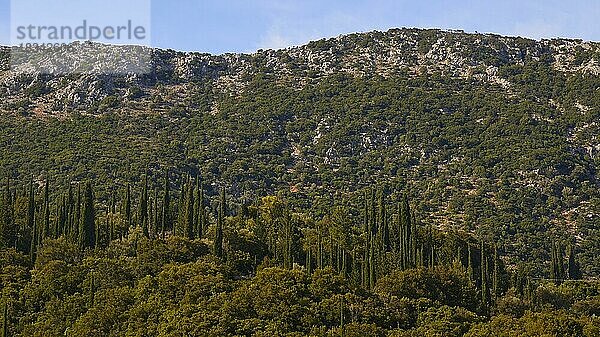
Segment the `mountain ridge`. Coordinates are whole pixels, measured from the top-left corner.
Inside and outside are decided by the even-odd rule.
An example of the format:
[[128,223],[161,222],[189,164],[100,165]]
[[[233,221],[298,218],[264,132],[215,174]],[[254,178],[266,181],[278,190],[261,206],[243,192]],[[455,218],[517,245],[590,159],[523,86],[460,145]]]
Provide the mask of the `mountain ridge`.
[[[130,85],[138,85],[146,96],[156,95],[152,87],[158,84],[173,85],[192,82],[209,82],[218,92],[236,94],[248,84],[247,79],[261,72],[272,74],[283,84],[298,88],[312,80],[335,73],[345,72],[355,76],[393,76],[404,71],[409,75],[441,73],[443,77],[474,78],[498,84],[507,89],[510,83],[497,73],[499,65],[522,64],[528,60],[538,60],[542,57],[550,57],[554,68],[565,73],[580,72],[595,75],[600,74],[600,66],[597,59],[588,55],[598,55],[600,44],[572,39],[533,40],[516,37],[506,37],[490,34],[472,34],[454,31],[406,29],[392,29],[386,32],[374,32],[345,35],[311,42],[306,45],[277,50],[260,50],[253,54],[233,53],[218,55],[196,52],[178,52],[166,49],[151,49],[152,72],[144,75],[118,75],[114,76],[102,74],[107,65],[95,65],[92,71],[99,73],[63,76],[20,74],[19,70],[0,73],[0,96],[6,101],[1,110],[8,111],[6,104],[26,105],[29,91],[40,95],[30,103],[39,110],[50,113],[67,109],[83,111],[93,109],[93,103],[114,95],[129,98],[126,88],[119,88],[114,82],[124,80]],[[72,86],[60,84],[58,80],[63,78],[76,79]],[[4,56],[3,69],[8,67]],[[49,106],[42,101],[54,101]],[[125,47],[104,46],[109,49]],[[58,58],[51,53],[49,58]]]

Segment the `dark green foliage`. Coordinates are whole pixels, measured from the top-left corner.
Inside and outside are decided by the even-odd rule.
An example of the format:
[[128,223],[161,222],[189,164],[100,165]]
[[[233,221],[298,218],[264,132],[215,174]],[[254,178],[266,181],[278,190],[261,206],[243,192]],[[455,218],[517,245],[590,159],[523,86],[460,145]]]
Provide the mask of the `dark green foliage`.
[[148,195],[148,177],[146,173],[144,176],[144,184],[140,201],[138,219],[137,223],[141,226],[143,233],[146,238],[149,238],[149,229],[150,223],[148,211],[149,196]]
[[92,186],[90,182],[87,182],[85,185],[82,216],[80,224],[79,237],[79,243],[80,247],[84,248],[94,248],[97,242],[96,223],[96,218],[95,201]]
[[460,306],[474,312],[478,310],[478,305],[476,289],[463,270],[440,266],[432,269],[426,268],[411,269],[404,271],[400,271],[394,272],[378,281],[374,291],[379,294],[385,297],[410,298],[414,299],[425,298],[438,303],[450,306]]
[[[561,115],[546,101],[533,100],[519,91],[507,99],[504,90],[489,84],[441,77],[415,78],[359,78],[337,75],[324,78],[297,91],[264,80],[250,91],[235,98],[224,97],[218,102],[220,114],[199,114],[173,119],[156,116],[127,116],[108,114],[97,117],[76,116],[66,121],[52,120],[42,123],[10,117],[2,118],[0,130],[12,130],[0,135],[2,141],[12,145],[6,149],[20,154],[3,158],[0,164],[4,172],[14,172],[23,182],[30,174],[28,161],[34,160],[36,174],[48,171],[48,179],[60,186],[66,185],[56,162],[72,169],[74,181],[95,177],[98,197],[108,201],[114,182],[135,181],[131,172],[144,172],[149,161],[170,168],[174,191],[180,187],[175,178],[189,174],[200,175],[207,181],[221,179],[233,187],[227,192],[234,196],[274,194],[296,185],[300,192],[290,195],[290,203],[302,204],[309,198],[326,195],[329,190],[354,192],[369,186],[369,180],[409,184],[410,190],[422,193],[415,201],[414,210],[434,216],[427,219],[437,225],[449,221],[468,231],[478,229],[507,249],[511,262],[534,259],[540,265],[548,256],[545,234],[555,226],[542,224],[542,219],[562,219],[563,213],[583,203],[593,212],[600,205],[597,190],[593,187],[595,164],[585,150],[594,129],[586,128],[595,118],[594,80],[589,78],[569,78],[567,92],[552,99],[570,107],[576,100],[589,103],[590,110],[584,114],[570,110]],[[571,219],[586,233],[580,245],[595,246],[594,217],[587,220],[582,212]],[[588,249],[580,253],[583,272],[594,274],[596,261]],[[46,154],[25,140],[45,141],[50,134],[56,150]],[[572,129],[582,130],[571,144],[564,143]],[[540,69],[530,67],[520,71],[535,79]],[[321,136],[315,143],[313,134],[321,121],[330,127],[320,127]],[[165,230],[170,231],[174,217],[170,213]],[[523,182],[530,180],[539,187],[539,192]],[[518,88],[528,88],[526,81],[516,81]],[[302,149],[300,157],[294,157],[294,147]],[[536,267],[535,273],[541,276],[548,271]],[[217,192],[207,185],[205,192],[211,194]],[[156,167],[149,167],[150,174],[156,176]],[[148,189],[161,186],[155,180]],[[368,221],[373,224],[371,205]],[[375,197],[375,217],[379,213]],[[507,78],[517,75],[507,71]]]
[[124,207],[124,214],[125,216],[127,229],[131,228],[132,222],[132,213],[131,208],[132,210],[131,199],[131,188],[129,184],[127,184],[125,200]]
[[223,247],[223,231],[225,219],[226,209],[225,190],[223,187],[221,190],[219,205],[217,222],[216,226],[213,250],[214,253],[217,257],[222,258],[224,254]]
[[0,205],[0,219],[2,222],[0,225],[2,244],[5,247],[12,247],[16,246],[17,236],[17,229],[14,220],[14,210],[13,199],[11,190],[10,185],[10,179],[7,177],[6,182],[5,189],[1,198],[2,203]]
[[[310,212],[292,207],[278,196],[262,197],[238,215],[229,210],[224,189],[212,197],[218,206],[215,214],[208,209],[204,218],[216,229],[211,251],[206,241],[188,236],[190,228],[195,228],[199,204],[185,199],[203,194],[201,185],[189,179],[183,191],[183,212],[180,236],[162,233],[166,238],[142,235],[143,216],[132,217],[132,231],[110,239],[108,222],[114,221],[115,231],[128,225],[128,218],[116,211],[117,200],[111,200],[107,212],[95,212],[102,206],[95,197],[91,182],[85,182],[81,195],[81,215],[78,241],[72,240],[69,221],[60,226],[61,212],[53,213],[50,221],[57,224],[51,232],[59,239],[46,238],[38,245],[34,268],[27,251],[2,250],[0,256],[0,283],[20,303],[5,313],[4,320],[17,335],[59,335],[68,330],[77,335],[127,335],[142,332],[148,336],[162,336],[165,330],[179,334],[228,336],[260,334],[342,335],[346,336],[385,335],[413,336],[430,334],[458,336],[494,328],[495,317],[488,323],[487,313],[498,311],[518,314],[536,308],[572,309],[585,315],[596,312],[595,296],[600,296],[600,290],[591,284],[564,283],[558,288],[552,284],[517,285],[509,290],[504,280],[508,278],[496,247],[463,234],[440,231],[420,225],[406,196],[401,196],[397,212],[392,212],[385,192],[369,193],[368,212],[363,214],[364,202],[335,206],[315,221]],[[69,188],[65,196],[49,207],[64,210],[66,219],[77,206]],[[584,316],[573,327],[595,331],[590,316]],[[25,215],[29,212],[30,183],[23,191]],[[434,265],[424,266],[423,256],[435,256]],[[34,214],[45,214],[45,206],[38,208]],[[145,198],[145,182],[138,197]],[[481,274],[478,286],[472,275]],[[125,193],[124,202],[135,193]],[[536,291],[518,290],[534,286]],[[560,324],[556,331],[569,328]]]
[[36,208],[35,207],[35,194],[33,184],[31,181],[29,185],[28,198],[27,226],[27,227],[30,232],[30,239],[29,252],[30,258],[34,263],[35,253],[37,248],[38,240],[38,230],[35,215]]
[[182,196],[182,201],[180,209],[180,214],[179,223],[182,228],[181,233],[190,239],[194,239],[196,235],[195,216],[194,208],[195,204],[195,200],[194,185],[189,177],[188,178],[187,183],[184,188],[184,192]]
[[580,269],[579,262],[577,261],[573,244],[570,244],[568,250],[569,248],[568,255],[568,279],[575,280],[581,279],[582,278],[582,274]]
[[171,213],[170,189],[169,174],[168,168],[165,172],[163,191],[163,205],[161,215],[161,231],[163,239],[167,230],[171,230],[173,227]]

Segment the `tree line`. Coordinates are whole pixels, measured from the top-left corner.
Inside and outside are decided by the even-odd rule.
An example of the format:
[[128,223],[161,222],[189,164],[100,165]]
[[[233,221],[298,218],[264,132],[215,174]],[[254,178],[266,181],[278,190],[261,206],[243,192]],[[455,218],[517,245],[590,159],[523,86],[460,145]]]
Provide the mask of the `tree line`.
[[[276,196],[267,196],[253,201],[243,200],[229,209],[224,187],[213,197],[207,196],[202,178],[187,175],[179,188],[173,188],[167,170],[162,177],[162,189],[150,190],[148,174],[144,175],[137,201],[132,196],[132,186],[127,183],[121,194],[114,190],[107,200],[96,200],[92,182],[71,183],[66,191],[54,193],[56,200],[50,201],[50,185],[48,180],[35,184],[32,180],[24,186],[11,186],[11,181],[6,178],[0,211],[0,241],[4,247],[13,247],[35,259],[38,248],[45,240],[63,237],[70,242],[77,244],[81,250],[107,248],[113,240],[121,240],[130,235],[139,235],[152,240],[176,235],[191,240],[205,240],[211,243],[213,255],[223,259],[232,258],[228,238],[242,227],[250,228],[258,243],[247,252],[251,257],[253,270],[266,259],[287,269],[300,264],[310,271],[331,267],[364,288],[372,289],[380,277],[392,271],[423,267],[431,268],[439,264],[461,264],[480,290],[482,299],[486,301],[501,294],[499,273],[506,273],[505,267],[499,256],[496,245],[467,235],[450,248],[439,239],[438,229],[421,223],[412,209],[405,193],[396,190],[394,201],[383,189],[373,188],[362,190],[359,205],[343,205],[333,207],[330,213],[317,220],[308,212],[291,208],[284,199]],[[560,242],[552,242],[550,278],[559,282],[565,279],[580,279],[581,275],[573,246],[569,245],[565,268],[565,249]],[[228,219],[237,220],[236,228],[228,228]]]
[[[295,275],[299,269],[317,280],[324,271],[333,273],[356,293],[375,293],[381,296],[407,296],[422,287],[437,301],[466,308],[479,314],[489,315],[505,304],[507,296],[516,296],[532,306],[548,301],[548,295],[540,294],[538,282],[525,267],[509,268],[503,263],[501,249],[495,244],[463,232],[436,228],[419,220],[405,191],[372,187],[360,191],[352,201],[345,199],[322,214],[312,210],[293,206],[282,196],[266,196],[253,200],[227,198],[225,186],[209,190],[201,177],[186,176],[178,187],[167,170],[152,182],[149,174],[144,175],[140,185],[128,184],[102,199],[96,197],[95,186],[91,181],[70,183],[66,190],[53,190],[49,180],[16,184],[7,179],[3,187],[0,209],[0,230],[3,255],[16,251],[28,258],[25,264],[43,271],[49,261],[48,254],[79,254],[99,259],[124,245],[131,245],[134,256],[139,259],[154,248],[160,254],[162,245],[178,245],[176,239],[198,247],[187,251],[192,264],[198,249],[213,256],[218,266],[228,266],[240,277],[261,282],[267,272],[279,273],[277,267]],[[556,240],[552,245],[549,277],[558,286],[568,279],[579,279],[581,275],[574,246],[566,246]],[[87,297],[85,307],[95,307],[104,301],[101,289],[106,277],[92,269],[81,285]],[[3,328],[9,332],[19,300],[5,296],[3,303]],[[338,329],[343,332],[347,330],[346,313],[349,309],[344,301],[338,303],[339,316]],[[443,281],[446,272],[452,275],[452,280]],[[25,287],[20,291],[26,293],[32,289]],[[178,253],[168,259],[176,259]]]

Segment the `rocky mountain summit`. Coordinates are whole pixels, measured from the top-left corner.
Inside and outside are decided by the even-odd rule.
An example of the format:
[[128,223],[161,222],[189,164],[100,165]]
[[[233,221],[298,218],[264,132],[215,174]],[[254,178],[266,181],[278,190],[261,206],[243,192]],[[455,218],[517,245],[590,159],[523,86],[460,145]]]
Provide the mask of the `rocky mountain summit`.
[[[499,66],[524,64],[530,61],[549,62],[555,70],[566,73],[600,74],[598,59],[600,44],[578,40],[557,39],[537,41],[516,37],[506,37],[488,34],[470,34],[459,31],[405,29],[393,29],[386,32],[375,32],[347,35],[312,42],[306,45],[279,50],[260,50],[252,54],[235,54],[213,55],[193,52],[189,53],[167,50],[82,43],[75,43],[67,48],[51,49],[11,68],[10,63],[11,50],[5,47],[0,50],[0,94],[3,102],[0,109],[6,113],[19,111],[23,114],[50,115],[61,115],[69,111],[78,111],[86,113],[98,113],[97,108],[104,100],[104,107],[119,107],[121,111],[164,111],[160,104],[152,109],[150,102],[158,96],[178,101],[185,95],[187,86],[210,85],[215,96],[222,94],[235,95],[241,93],[256,74],[269,74],[279,83],[295,88],[301,88],[308,83],[318,82],[320,78],[333,74],[346,73],[359,77],[407,75],[412,76],[436,74],[453,78],[472,79],[497,84],[510,91],[511,81],[498,72]],[[74,75],[52,75],[58,71],[55,63],[67,64],[77,71]],[[148,62],[148,72],[140,74],[128,71],[128,66]],[[77,55],[86,55],[86,61],[93,56],[91,64],[78,64]],[[111,63],[106,59],[122,61]],[[18,48],[14,48],[13,53],[18,54]]]

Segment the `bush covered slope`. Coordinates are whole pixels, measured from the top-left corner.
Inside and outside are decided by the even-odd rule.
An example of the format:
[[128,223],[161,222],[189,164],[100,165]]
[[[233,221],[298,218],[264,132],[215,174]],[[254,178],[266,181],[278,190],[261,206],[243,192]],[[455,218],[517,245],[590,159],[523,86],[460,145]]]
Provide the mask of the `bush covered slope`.
[[[189,173],[228,187],[228,193],[247,197],[284,191],[300,204],[317,208],[340,201],[331,195],[359,191],[372,184],[406,187],[424,223],[442,227],[458,227],[499,243],[514,264],[519,260],[535,261],[540,276],[550,268],[540,262],[550,260],[550,238],[576,241],[586,275],[597,275],[600,266],[594,256],[598,250],[598,199],[596,169],[598,158],[599,55],[599,44],[573,40],[536,40],[433,30],[397,29],[384,32],[349,35],[279,51],[262,51],[249,55],[214,55],[153,50],[154,71],[149,75],[111,76],[88,74],[66,76],[32,75],[6,70],[0,73],[1,120],[0,139],[2,150],[0,165],[3,173],[24,184],[32,173],[39,183],[48,178],[54,185],[65,186],[72,181],[94,180],[99,198],[106,200],[112,191],[130,181],[139,181],[148,164],[153,185],[160,185],[159,173],[168,166],[177,174]],[[321,206],[307,201],[319,195]]]

